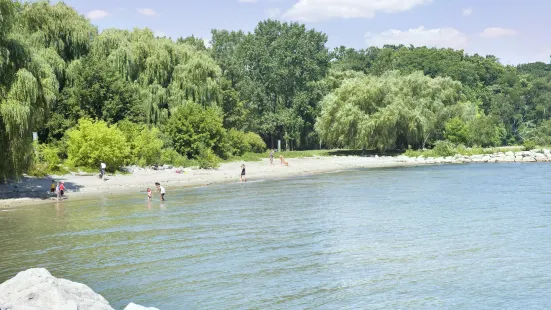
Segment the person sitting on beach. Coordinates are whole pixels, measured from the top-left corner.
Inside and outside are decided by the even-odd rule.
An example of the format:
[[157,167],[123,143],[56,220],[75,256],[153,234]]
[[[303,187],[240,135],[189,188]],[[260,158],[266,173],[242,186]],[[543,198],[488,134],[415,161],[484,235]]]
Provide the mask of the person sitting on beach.
[[246,179],[245,174],[246,174],[245,170],[245,166],[244,163],[241,167],[242,169],[240,178],[241,182],[246,182]]
[[160,193],[160,197],[161,201],[165,201],[164,196],[166,192],[165,188],[162,186],[161,186],[159,182],[156,182],[155,184],[158,189]]
[[147,188],[147,192],[148,200],[151,200],[152,198],[152,192],[150,188]]
[[282,155],[280,155],[280,160],[281,164],[285,164],[283,165],[288,166],[288,162],[286,161]]
[[52,179],[51,187],[50,192],[51,196],[52,195],[56,193],[56,185],[55,180]]

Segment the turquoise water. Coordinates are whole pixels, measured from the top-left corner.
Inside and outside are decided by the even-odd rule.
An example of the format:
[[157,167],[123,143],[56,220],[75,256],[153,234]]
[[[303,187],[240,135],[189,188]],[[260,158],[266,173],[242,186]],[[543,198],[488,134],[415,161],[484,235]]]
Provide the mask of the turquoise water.
[[551,308],[551,187],[548,178],[551,174],[551,164],[475,164],[462,165],[355,171],[285,180],[215,186],[182,190],[167,189],[167,202],[162,205],[154,200],[148,208],[144,192],[114,199],[100,198],[94,201],[69,201],[0,211],[0,283],[26,268],[45,267],[55,276],[85,283],[108,300],[115,309],[122,309],[129,301],[163,309],[545,309]]

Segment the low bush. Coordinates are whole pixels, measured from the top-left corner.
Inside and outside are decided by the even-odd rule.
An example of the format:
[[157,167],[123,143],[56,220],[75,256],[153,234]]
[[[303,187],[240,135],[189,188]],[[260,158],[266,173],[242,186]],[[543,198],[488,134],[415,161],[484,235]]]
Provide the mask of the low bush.
[[529,151],[535,149],[537,147],[537,143],[535,141],[531,140],[525,140],[523,144],[524,150]]
[[435,156],[442,157],[452,156],[456,154],[456,152],[455,145],[449,141],[445,140],[443,141],[437,141],[433,149],[433,152]]
[[266,144],[262,138],[257,134],[253,132],[249,132],[244,135],[245,141],[245,142],[248,146],[249,147],[247,151],[255,152],[256,153],[260,153],[264,152],[267,148]]

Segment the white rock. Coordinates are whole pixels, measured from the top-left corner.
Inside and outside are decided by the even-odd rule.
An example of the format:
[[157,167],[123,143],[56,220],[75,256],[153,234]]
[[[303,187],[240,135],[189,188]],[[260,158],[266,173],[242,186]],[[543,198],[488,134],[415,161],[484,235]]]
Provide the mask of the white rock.
[[548,149],[544,149],[543,152],[545,155],[550,155],[551,153],[551,151]]
[[525,162],[536,162],[536,159],[534,157],[528,156],[527,157],[523,157],[522,161]]
[[507,157],[511,156],[515,156],[515,154],[511,151],[508,152],[507,153],[506,151],[505,156],[509,156]]
[[132,303],[131,303],[127,305],[128,306],[123,309],[125,310],[159,310],[158,308],[150,307],[146,307]]
[[101,295],[95,293],[92,289],[85,285],[67,280],[55,278],[45,268],[33,268],[19,273],[13,278],[8,280],[0,285],[0,309],[11,309],[15,310],[19,309],[32,310],[64,309],[114,310]]

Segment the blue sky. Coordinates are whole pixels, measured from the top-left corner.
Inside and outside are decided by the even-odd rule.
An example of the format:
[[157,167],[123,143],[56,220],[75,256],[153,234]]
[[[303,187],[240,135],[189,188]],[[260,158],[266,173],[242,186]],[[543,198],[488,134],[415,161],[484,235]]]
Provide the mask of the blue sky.
[[100,30],[112,27],[129,29],[148,27],[158,34],[173,37],[193,35],[210,40],[210,29],[221,29],[252,31],[259,21],[270,18],[286,21],[301,21],[311,28],[325,32],[329,38],[327,46],[331,48],[342,45],[349,47],[362,48],[387,44],[410,44],[463,49],[470,54],[474,53],[496,55],[503,63],[510,64],[538,61],[549,63],[551,52],[551,17],[551,1],[547,0],[179,0],[159,0],[155,1],[137,0],[97,0],[93,1],[77,0],[66,0],[65,2],[90,19]]

